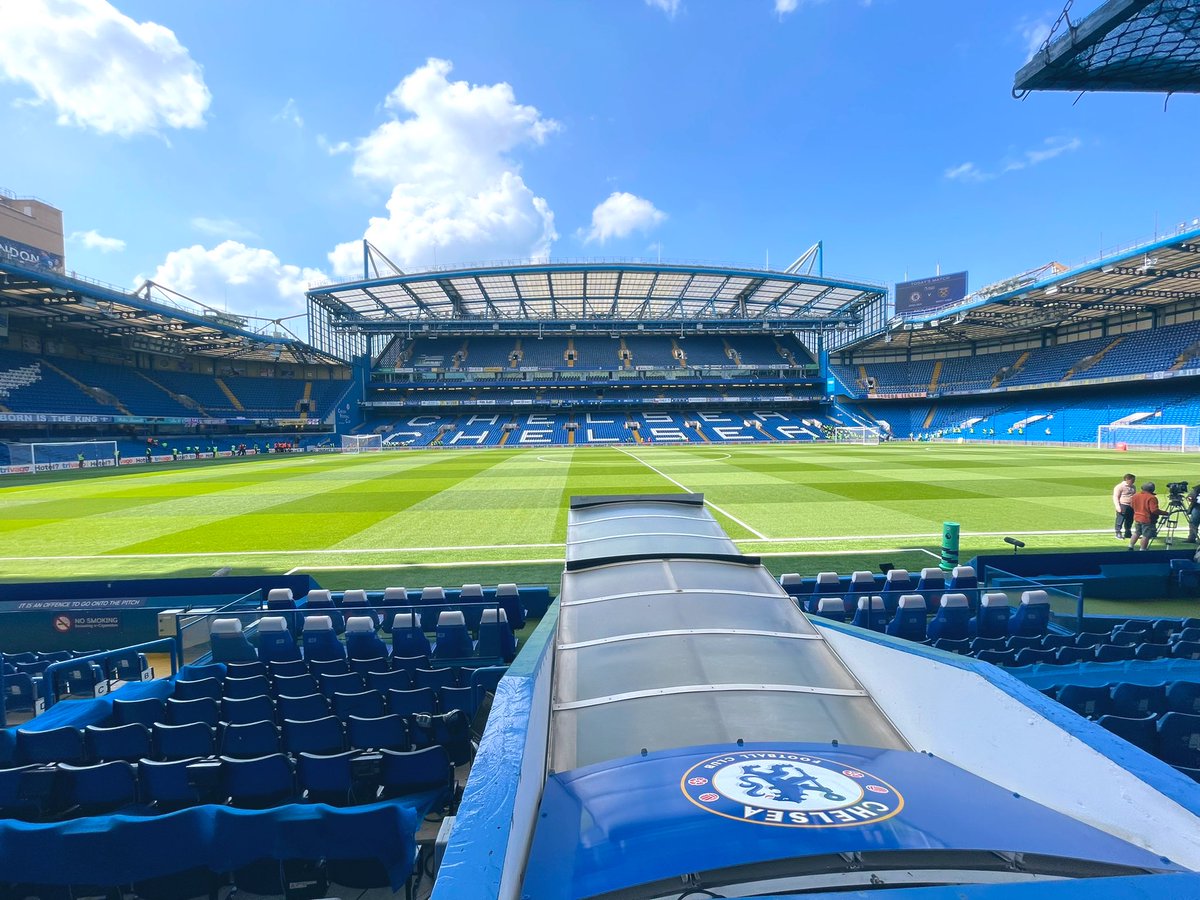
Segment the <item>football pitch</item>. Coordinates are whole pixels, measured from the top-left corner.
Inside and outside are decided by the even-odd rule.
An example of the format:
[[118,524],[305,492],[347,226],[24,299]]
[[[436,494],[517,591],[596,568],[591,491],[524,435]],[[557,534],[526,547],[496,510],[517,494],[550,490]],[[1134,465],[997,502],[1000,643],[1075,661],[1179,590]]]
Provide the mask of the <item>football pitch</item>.
[[562,563],[568,500],[579,494],[702,492],[715,516],[744,553],[759,554],[773,571],[853,570],[888,561],[911,570],[935,563],[943,521],[961,523],[963,559],[981,552],[1006,553],[1003,536],[1020,537],[1032,552],[1066,549],[1120,549],[1112,536],[1111,488],[1126,470],[1162,484],[1190,476],[1180,455],[1051,448],[894,443],[871,447],[821,444],[785,445],[396,451],[355,455],[316,455],[162,465],[119,472],[95,470],[10,479],[0,483],[0,579],[8,581],[209,574],[228,565],[235,574],[309,572],[331,589],[507,581],[557,584]]

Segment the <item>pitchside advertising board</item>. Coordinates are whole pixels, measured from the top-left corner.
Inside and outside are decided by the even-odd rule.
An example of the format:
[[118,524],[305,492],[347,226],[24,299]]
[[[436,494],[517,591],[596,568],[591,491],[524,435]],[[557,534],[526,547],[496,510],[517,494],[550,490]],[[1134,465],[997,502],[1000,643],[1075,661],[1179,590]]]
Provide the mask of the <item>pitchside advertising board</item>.
[[895,290],[895,314],[914,316],[935,311],[957,303],[967,295],[967,279],[968,273],[964,271],[925,279],[897,283]]
[[63,272],[63,258],[57,255],[5,237],[0,236],[0,262],[6,262],[28,268],[34,268],[57,272]]

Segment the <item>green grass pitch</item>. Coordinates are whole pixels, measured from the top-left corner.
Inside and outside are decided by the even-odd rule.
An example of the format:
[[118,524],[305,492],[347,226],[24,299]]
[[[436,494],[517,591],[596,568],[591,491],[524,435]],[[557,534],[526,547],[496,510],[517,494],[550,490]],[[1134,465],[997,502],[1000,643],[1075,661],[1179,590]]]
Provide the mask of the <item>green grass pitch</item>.
[[914,570],[933,563],[943,520],[961,523],[963,556],[1008,550],[1001,537],[1018,534],[1033,552],[1066,549],[1121,549],[1112,536],[1111,488],[1126,470],[1161,483],[1193,476],[1179,455],[1070,449],[893,443],[872,448],[822,444],[551,449],[439,450],[287,457],[157,466],[113,473],[90,471],[0,481],[0,579],[7,581],[205,574],[227,565],[237,574],[305,572],[333,589],[511,580],[556,585],[561,570],[568,498],[578,494],[696,491],[704,493],[716,517],[745,553],[760,554],[773,572],[872,569],[885,560]]

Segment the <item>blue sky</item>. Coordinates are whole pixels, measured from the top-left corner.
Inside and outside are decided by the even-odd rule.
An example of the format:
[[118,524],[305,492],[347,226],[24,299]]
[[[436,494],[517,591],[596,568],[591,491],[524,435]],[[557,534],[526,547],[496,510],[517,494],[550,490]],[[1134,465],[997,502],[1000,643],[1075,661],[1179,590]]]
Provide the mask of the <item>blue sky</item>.
[[129,288],[148,276],[214,306],[273,317],[299,312],[308,282],[359,275],[364,234],[403,267],[515,258],[644,257],[785,265],[818,239],[824,240],[826,272],[886,282],[968,268],[972,288],[1053,260],[1075,264],[1109,246],[1142,238],[1200,215],[1200,189],[1187,160],[1200,135],[1197,97],[1149,95],[1010,95],[1012,77],[1062,8],[1060,0],[959,3],[943,0],[462,0],[458,2],[145,2],[141,0],[0,0],[7,26],[0,34],[0,186],[51,201],[65,211],[70,269]]

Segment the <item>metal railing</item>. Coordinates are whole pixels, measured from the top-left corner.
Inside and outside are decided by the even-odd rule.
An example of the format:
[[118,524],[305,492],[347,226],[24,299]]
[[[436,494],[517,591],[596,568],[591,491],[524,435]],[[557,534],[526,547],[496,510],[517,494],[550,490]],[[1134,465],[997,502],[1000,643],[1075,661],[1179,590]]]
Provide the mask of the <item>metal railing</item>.
[[[99,652],[52,663],[44,670],[43,683],[46,687],[45,705],[47,710],[58,701],[58,692],[54,676],[59,671],[76,667],[82,664],[109,660],[113,657],[146,652],[165,652],[170,656],[172,676],[178,671],[179,661],[175,639],[167,637],[127,647]],[[101,664],[106,678],[111,677],[111,672]]]

